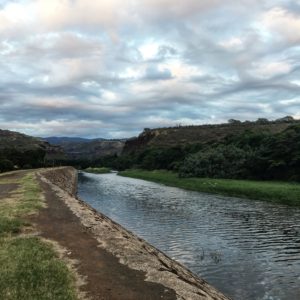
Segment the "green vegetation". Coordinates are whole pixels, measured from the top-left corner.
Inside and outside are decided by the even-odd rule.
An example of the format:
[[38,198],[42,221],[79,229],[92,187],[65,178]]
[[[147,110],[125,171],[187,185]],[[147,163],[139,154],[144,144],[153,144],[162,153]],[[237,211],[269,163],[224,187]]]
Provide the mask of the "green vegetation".
[[86,169],[83,170],[86,172],[90,173],[101,174],[110,173],[111,169],[110,171],[110,168],[102,167],[96,167],[94,168],[90,167]]
[[46,150],[42,148],[30,149],[25,149],[16,147],[10,148],[0,148],[0,172],[5,172],[13,170],[16,168],[27,169],[33,168],[37,168],[45,165],[45,160]]
[[1,158],[3,159],[0,159],[0,172],[5,172],[13,170],[14,168],[13,162],[5,158]]
[[34,177],[34,173],[30,172],[20,180],[10,180],[0,177],[0,185],[7,184],[18,184],[19,188],[12,194],[10,194],[0,201],[0,299],[14,300],[25,299],[23,300],[40,299],[76,299],[75,288],[73,283],[74,279],[64,262],[60,260],[51,245],[39,239],[39,238],[24,234],[20,235],[26,225],[30,229],[30,224],[26,221],[26,217],[37,212],[43,205],[42,196],[40,188]]
[[35,237],[28,237],[26,238],[20,238],[0,239],[0,299],[17,299],[31,300],[46,299],[52,300],[61,299],[76,299],[74,291],[70,286],[72,282],[72,278],[67,268],[62,261],[57,258],[55,253],[50,245],[48,245]]
[[16,223],[22,224],[22,219],[28,215],[32,214],[38,211],[43,205],[41,198],[41,191],[39,186],[35,180],[33,173],[29,173],[20,180],[16,181],[6,180],[0,177],[0,184],[7,184],[11,183],[20,184],[20,188],[13,194],[9,195],[6,199],[1,199],[0,204],[0,223],[4,225],[4,220],[11,221],[16,221]]
[[[198,152],[205,153],[217,147],[220,149],[229,147],[237,149],[241,158],[239,162],[244,171],[252,164],[251,172],[241,172],[238,165],[237,171],[232,168],[230,177],[225,167],[220,174],[212,174],[217,178],[223,178],[225,169],[225,178],[254,179],[297,180],[297,174],[295,170],[295,163],[290,164],[289,161],[285,161],[286,170],[280,171],[285,168],[277,154],[282,153],[283,147],[275,154],[275,148],[270,144],[272,140],[275,144],[281,140],[281,134],[286,136],[288,142],[297,145],[297,137],[292,135],[288,137],[285,133],[293,131],[293,127],[300,127],[300,121],[288,116],[272,121],[262,118],[254,122],[248,121],[229,120],[227,124],[215,124],[191,126],[179,126],[167,128],[145,129],[138,137],[127,140],[122,153],[111,145],[107,144],[107,148],[101,150],[102,156],[97,158],[97,155],[92,154],[83,155],[88,148],[91,153],[100,150],[89,146],[85,143],[81,143],[80,155],[69,155],[67,160],[55,160],[55,165],[71,165],[80,169],[91,167],[107,167],[111,169],[124,170],[131,168],[139,168],[148,170],[165,169],[180,172],[182,176],[200,176],[198,170],[188,169],[193,164],[185,161]],[[260,158],[258,168],[254,168],[252,161]],[[249,137],[253,138],[248,146],[245,143]],[[298,156],[295,152],[291,160]],[[224,150],[226,156],[230,151]],[[246,160],[245,167],[242,163]],[[118,144],[122,142],[113,141]],[[286,171],[287,168],[292,172]],[[273,150],[268,153],[269,149]]]
[[195,191],[211,193],[244,198],[267,201],[277,203],[296,206],[300,206],[300,184],[283,182],[269,181],[234,180],[226,179],[194,178],[180,178],[177,173],[160,170],[153,171],[137,170],[126,170],[128,171],[119,172],[119,175],[147,180],[167,185]]
[[196,141],[192,144],[160,148],[149,146],[142,150],[137,151],[125,154],[120,157],[109,158],[101,164],[105,166],[112,165],[115,169],[122,170],[131,168],[136,169],[154,170],[163,169],[178,172],[180,177],[190,178],[188,177],[232,179],[267,180],[296,182],[294,181],[300,181],[300,123],[290,125],[282,131],[276,133],[267,130],[261,131],[246,130],[240,133],[228,135],[221,139],[208,142],[207,140]]
[[62,150],[58,147],[52,146],[38,138],[31,137],[20,133],[7,130],[0,130],[0,172],[6,172],[11,170],[20,169],[28,169],[51,166],[64,164],[67,162],[64,160],[65,156]]
[[273,134],[267,132],[255,133],[251,131],[247,131],[242,134],[228,137],[221,142],[208,145],[200,151],[194,154],[187,156],[180,168],[180,175],[183,177],[203,177],[222,178],[245,179],[281,180],[300,181],[300,124],[290,126],[282,132]]

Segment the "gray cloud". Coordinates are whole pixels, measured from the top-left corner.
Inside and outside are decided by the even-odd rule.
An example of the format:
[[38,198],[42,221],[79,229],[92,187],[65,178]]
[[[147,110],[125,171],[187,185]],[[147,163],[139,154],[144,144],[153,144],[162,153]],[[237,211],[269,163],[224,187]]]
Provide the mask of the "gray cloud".
[[211,1],[188,0],[182,3],[171,0],[149,0],[125,2],[120,0],[103,1],[35,0],[17,1],[0,1],[0,128],[13,129],[38,136],[61,135],[100,137],[122,137],[136,134],[145,127],[169,126],[179,124],[221,123],[231,118],[254,119],[260,117],[275,118],[288,114],[300,118],[299,91],[300,3],[296,1],[269,0]]
[[146,68],[146,69],[144,77],[145,80],[167,80],[172,79],[172,73],[167,69],[166,68],[161,70],[156,66],[150,66]]

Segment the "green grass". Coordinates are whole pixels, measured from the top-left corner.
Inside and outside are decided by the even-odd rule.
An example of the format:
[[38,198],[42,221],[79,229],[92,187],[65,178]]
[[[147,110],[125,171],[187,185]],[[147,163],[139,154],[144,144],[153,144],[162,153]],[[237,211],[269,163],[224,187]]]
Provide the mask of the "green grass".
[[19,233],[21,228],[24,224],[24,222],[22,222],[22,220],[14,218],[9,218],[1,216],[0,219],[0,237],[8,234],[12,234]]
[[110,169],[105,167],[101,167],[95,168],[90,167],[86,169],[83,171],[90,173],[101,174],[110,173],[111,170]]
[[51,246],[35,237],[22,238],[0,239],[0,299],[13,300],[21,300],[59,299],[64,300],[71,299],[75,299],[75,295],[74,290],[69,287],[72,285],[72,277],[68,269],[61,260],[58,259]]
[[154,171],[136,170],[126,170],[128,171],[119,172],[118,175],[147,180],[167,185],[195,191],[204,192],[251,199],[260,200],[289,205],[294,206],[300,206],[300,184],[283,182],[267,181],[236,180],[224,179],[194,178],[179,178],[176,173],[159,170]]
[[[24,226],[30,226],[25,217],[35,213],[44,205],[41,190],[32,171],[19,180],[10,180],[10,183],[15,183],[19,184],[19,188],[5,198],[0,200],[0,299],[14,300],[25,299],[23,300],[55,299],[68,300],[77,299],[76,294],[73,274],[69,270],[65,263],[61,260],[51,245],[41,240],[40,238],[27,235],[20,235]],[[5,184],[5,178],[0,178],[0,183]]]
[[25,175],[22,179],[14,182],[9,182],[19,184],[19,188],[14,191],[8,198],[0,201],[0,207],[1,217],[5,216],[10,217],[23,217],[35,213],[42,207],[43,207],[43,203],[41,195],[42,192],[32,173],[28,173],[30,174]]

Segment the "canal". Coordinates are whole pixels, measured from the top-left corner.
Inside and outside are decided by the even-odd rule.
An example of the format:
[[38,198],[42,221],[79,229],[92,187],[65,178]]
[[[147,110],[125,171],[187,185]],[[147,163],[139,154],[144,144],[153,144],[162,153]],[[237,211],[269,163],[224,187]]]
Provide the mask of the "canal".
[[174,259],[180,262],[201,277],[227,295],[237,300],[300,300],[300,209],[258,201],[212,195],[169,187],[146,181],[118,176],[114,173],[97,175],[98,174],[79,173],[79,179],[78,190],[79,196],[92,206],[123,226],[141,237]]

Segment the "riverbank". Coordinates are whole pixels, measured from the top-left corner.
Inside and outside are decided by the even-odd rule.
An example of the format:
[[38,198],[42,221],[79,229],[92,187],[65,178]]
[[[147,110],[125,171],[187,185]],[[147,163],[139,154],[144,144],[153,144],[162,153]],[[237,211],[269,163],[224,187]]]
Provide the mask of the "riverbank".
[[[5,174],[0,176],[1,181],[0,198],[1,218],[5,210],[16,212],[15,219],[3,222],[4,235],[1,239],[0,248],[0,299],[93,299],[128,300],[143,299],[147,300],[166,299],[170,300],[181,299],[207,299],[226,300],[227,298],[203,280],[196,276],[180,264],[174,261],[158,250],[91,207],[84,202],[76,198],[77,178],[77,173],[75,169],[66,167],[59,168],[30,171],[30,179],[27,178],[27,171],[14,172],[15,178]],[[14,205],[12,210],[7,208],[15,204],[15,197],[19,199],[17,203],[18,211]]]
[[54,248],[53,244],[36,236],[36,229],[28,219],[39,212],[45,205],[41,189],[36,180],[34,172],[30,171],[20,171],[1,175],[0,178],[0,285],[0,299],[64,299],[69,300],[77,299],[76,294],[76,282],[74,274],[65,261],[59,258],[59,255]]
[[93,168],[91,167],[88,168],[83,170],[84,172],[98,174],[103,174],[110,173],[111,171],[111,169],[110,168],[102,167],[97,167],[99,168],[95,167]]
[[127,170],[118,173],[119,175],[129,177],[151,181],[171,186],[195,191],[243,198],[266,201],[293,206],[300,206],[300,184],[283,182],[261,181],[240,180],[220,179],[198,178],[179,178],[177,173],[160,170],[151,171],[139,170]]

